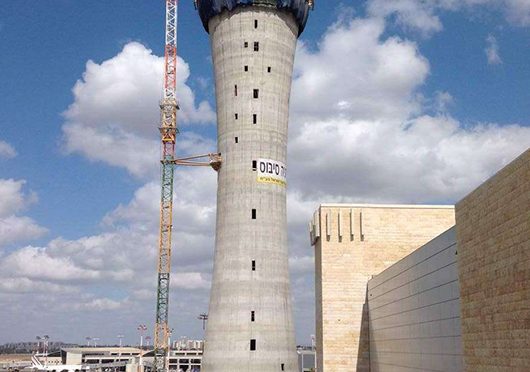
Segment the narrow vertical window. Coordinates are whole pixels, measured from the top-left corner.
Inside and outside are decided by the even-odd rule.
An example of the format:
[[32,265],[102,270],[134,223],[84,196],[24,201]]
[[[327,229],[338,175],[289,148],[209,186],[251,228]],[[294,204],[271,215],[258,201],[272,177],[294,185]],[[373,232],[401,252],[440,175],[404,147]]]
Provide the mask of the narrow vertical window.
[[238,113],[235,113],[235,120],[238,120]]
[[255,339],[251,339],[250,342],[250,349],[251,351],[255,351],[256,349],[256,341]]
[[253,114],[253,124],[257,124],[257,114]]
[[248,72],[249,68],[248,65],[245,65],[244,67],[244,71],[247,72]]
[[251,264],[252,270],[252,271],[256,271],[256,262],[254,259]]
[[248,48],[248,42],[244,42],[244,48]]
[[235,143],[238,144],[239,142],[239,141],[238,137],[235,137]]
[[271,73],[272,69],[270,66],[267,68],[268,73]]
[[251,311],[251,322],[255,322],[255,311]]
[[252,167],[253,171],[256,171],[257,169],[257,162],[258,161],[254,160],[252,162]]
[[256,209],[252,209],[252,218],[254,221],[257,217],[257,213]]
[[253,96],[255,99],[259,98],[259,89],[254,89],[253,92]]
[[257,51],[255,52],[259,51],[259,42],[254,42],[254,51]]
[[285,365],[283,362],[281,365],[281,371],[284,371],[285,369]]
[[254,28],[257,29],[258,27],[258,20],[254,20]]
[[235,96],[238,96],[238,87],[236,84],[234,87],[234,92]]

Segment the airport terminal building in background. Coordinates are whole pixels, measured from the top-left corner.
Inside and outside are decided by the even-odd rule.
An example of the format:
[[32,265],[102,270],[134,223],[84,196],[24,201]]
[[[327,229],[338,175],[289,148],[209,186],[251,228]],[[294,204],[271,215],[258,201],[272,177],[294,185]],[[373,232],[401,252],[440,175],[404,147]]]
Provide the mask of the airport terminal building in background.
[[317,363],[319,372],[369,371],[374,372],[429,371],[473,372],[502,371],[530,371],[530,149],[458,203],[456,207],[389,205],[337,205],[323,204],[315,213],[310,225],[311,241],[315,248]]

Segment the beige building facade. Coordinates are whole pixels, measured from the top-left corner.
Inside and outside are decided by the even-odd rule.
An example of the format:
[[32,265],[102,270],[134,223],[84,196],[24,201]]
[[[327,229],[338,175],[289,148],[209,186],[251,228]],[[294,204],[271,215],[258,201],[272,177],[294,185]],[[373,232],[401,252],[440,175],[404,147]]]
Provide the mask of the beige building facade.
[[446,207],[377,206],[357,205],[322,205],[316,212],[310,225],[312,243],[316,247],[317,359],[319,372],[344,371],[398,372],[403,371],[491,372],[495,371],[530,372],[530,149],[466,197],[456,205],[456,226],[454,209]]
[[343,204],[322,204],[315,213],[310,226],[311,240],[315,250],[317,361],[318,372],[335,372],[370,371],[370,351],[367,294],[367,283],[372,276],[379,273],[453,226],[455,222],[454,206],[374,205]]
[[459,277],[461,296],[461,308],[464,367],[465,372],[514,371],[530,371],[530,149],[456,205],[456,229],[458,252]]

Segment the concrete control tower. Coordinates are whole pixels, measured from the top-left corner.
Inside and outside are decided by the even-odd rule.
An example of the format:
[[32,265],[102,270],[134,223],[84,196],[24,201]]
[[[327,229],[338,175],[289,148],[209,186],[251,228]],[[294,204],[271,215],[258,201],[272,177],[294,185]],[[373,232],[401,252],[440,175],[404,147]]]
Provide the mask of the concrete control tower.
[[217,222],[214,269],[202,372],[249,372],[298,371],[289,285],[286,211],[286,158],[290,91],[296,42],[306,23],[313,1],[301,0],[197,0],[196,3],[204,26],[210,35],[215,75],[218,125],[218,145],[223,161],[218,177]]

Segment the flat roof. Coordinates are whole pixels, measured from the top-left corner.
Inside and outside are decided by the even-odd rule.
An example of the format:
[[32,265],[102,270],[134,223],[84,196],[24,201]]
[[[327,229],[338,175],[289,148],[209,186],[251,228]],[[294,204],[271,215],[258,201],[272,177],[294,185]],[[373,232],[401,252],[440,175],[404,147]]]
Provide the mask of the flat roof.
[[62,348],[63,351],[73,353],[77,353],[98,352],[138,352],[142,351],[138,348],[132,347],[78,347],[76,348]]
[[319,205],[319,208],[325,207],[330,208],[376,208],[399,209],[453,209],[456,207],[453,205],[433,205],[411,204],[364,204],[352,203],[354,204],[346,203],[323,203]]

